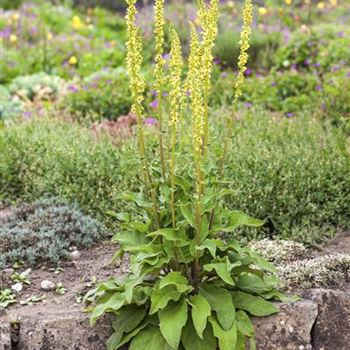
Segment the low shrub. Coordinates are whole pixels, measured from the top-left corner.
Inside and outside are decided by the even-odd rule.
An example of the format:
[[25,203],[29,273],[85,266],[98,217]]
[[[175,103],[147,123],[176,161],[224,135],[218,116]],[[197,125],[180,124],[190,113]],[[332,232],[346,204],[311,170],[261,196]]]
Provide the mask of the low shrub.
[[225,171],[236,193],[229,200],[232,205],[261,219],[265,219],[266,223],[258,233],[259,237],[272,237],[277,235],[285,239],[292,238],[308,244],[318,243],[338,227],[345,229],[350,228],[350,158],[346,139],[342,133],[312,118],[303,116],[291,118],[273,118],[268,112],[262,113],[257,110],[253,110],[237,122],[232,141],[233,145],[229,152],[230,160]]
[[57,121],[39,120],[33,120],[3,129],[0,141],[0,201],[9,203],[20,199],[26,202],[31,202],[46,196],[58,196],[65,199],[69,202],[77,202],[85,212],[105,222],[109,222],[110,217],[105,213],[112,208],[118,211],[124,210],[117,196],[126,189],[134,188],[137,181],[134,157],[126,146],[118,151],[113,147],[112,142],[101,137],[99,143],[95,142],[91,131],[81,128],[74,124]]
[[17,99],[12,97],[8,89],[0,84],[1,107],[0,105],[0,123],[6,120],[8,120],[19,115],[23,112],[23,104]]
[[326,72],[336,67],[349,65],[349,38],[348,29],[337,25],[321,25],[313,27],[313,30],[307,33],[301,30],[293,32],[290,41],[284,46],[280,48],[276,54],[276,67],[282,69],[295,68],[301,70],[313,70],[317,69],[323,72]]
[[125,115],[129,113],[131,106],[131,99],[128,87],[126,74],[123,68],[119,68],[114,70],[102,70],[89,76],[83,81],[81,85],[72,85],[68,87],[68,93],[63,100],[62,105],[70,114],[77,118],[79,122],[89,123],[106,119],[111,120],[115,120],[121,115]]
[[65,84],[65,81],[59,77],[49,75],[43,72],[41,72],[36,74],[17,77],[17,78],[13,80],[9,87],[10,94],[17,96],[21,99],[25,101],[50,100],[56,99],[63,89]]
[[40,200],[30,205],[23,205],[14,211],[14,212],[8,220],[0,229],[0,238],[2,243],[0,249],[0,268],[18,261],[22,261],[33,265],[42,262],[58,263],[62,259],[68,257],[69,246],[89,247],[95,242],[102,239],[106,235],[106,231],[100,223],[88,216],[83,215],[81,211],[75,206],[70,206],[57,199]]
[[[266,33],[258,31],[254,31],[252,35],[248,67],[252,68],[259,67],[259,68],[266,67],[266,68],[271,67],[274,62],[274,54],[280,45],[282,37],[280,33],[276,32],[270,33]],[[227,67],[236,68],[239,51],[239,31],[235,31],[233,28],[229,28],[226,23],[223,31],[218,35],[214,52],[216,59],[219,59],[221,64]]]

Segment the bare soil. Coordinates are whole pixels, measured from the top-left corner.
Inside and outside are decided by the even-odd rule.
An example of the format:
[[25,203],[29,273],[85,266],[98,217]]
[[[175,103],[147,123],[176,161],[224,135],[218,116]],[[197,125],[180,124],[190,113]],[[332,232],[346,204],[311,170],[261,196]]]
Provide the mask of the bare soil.
[[[118,261],[112,264],[112,258],[118,247],[114,244],[108,242],[104,242],[89,249],[79,251],[81,256],[76,259],[64,262],[58,267],[62,269],[57,275],[58,269],[51,266],[44,266],[32,270],[28,277],[31,283],[30,285],[23,284],[23,290],[17,294],[17,303],[7,308],[5,314],[0,316],[2,320],[9,321],[20,320],[22,317],[34,315],[38,313],[49,314],[70,311],[84,311],[84,306],[81,300],[87,291],[91,289],[96,281],[102,281],[112,276],[119,276],[128,272],[128,261]],[[339,234],[326,246],[319,251],[310,252],[311,256],[319,256],[334,253],[350,254],[350,232]],[[60,294],[56,291],[45,292],[40,286],[41,282],[46,279],[56,284],[61,283],[67,290],[64,294]],[[14,272],[10,270],[6,269],[0,272],[0,284],[5,284],[9,288],[14,283],[9,280],[9,276]],[[21,305],[20,302],[32,296],[43,297],[44,301],[37,302],[30,305]],[[0,209],[0,224],[5,221],[11,211],[8,209]],[[24,271],[25,267],[19,271]],[[350,287],[348,283],[346,288]]]

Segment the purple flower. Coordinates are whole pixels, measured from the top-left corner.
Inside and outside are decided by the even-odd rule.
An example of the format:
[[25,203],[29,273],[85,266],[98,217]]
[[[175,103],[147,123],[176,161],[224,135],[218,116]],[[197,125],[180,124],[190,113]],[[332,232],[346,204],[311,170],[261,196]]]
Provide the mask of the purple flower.
[[9,37],[11,33],[11,29],[9,27],[5,27],[1,32],[0,30],[0,37],[5,38]]
[[78,86],[73,85],[69,85],[68,88],[69,91],[73,93],[76,93],[80,90],[76,87]]
[[110,79],[109,78],[106,82],[107,85],[111,85],[112,84],[112,80]]
[[317,68],[318,68],[322,65],[318,62],[317,62],[312,65]]
[[252,73],[253,72],[252,69],[248,69],[250,68],[246,69],[245,73],[243,74],[246,76],[250,76]]
[[144,123],[147,125],[154,125],[158,122],[157,121],[155,118],[151,117],[147,117],[146,119],[145,117]]
[[338,37],[342,38],[343,36],[344,38],[344,34],[345,35],[343,31],[341,31],[337,33]]
[[294,115],[294,113],[292,112],[287,112],[286,114],[287,118],[292,118]]
[[246,108],[251,108],[252,107],[252,103],[248,102],[245,102],[244,105]]
[[151,93],[152,96],[155,97],[157,96],[157,91],[156,90],[152,90]]
[[218,59],[215,59],[213,60],[214,64],[218,65],[221,64],[221,60],[217,58]]
[[322,91],[322,86],[321,85],[317,85],[315,89],[318,91]]
[[277,84],[275,81],[271,83],[271,86],[276,86]]
[[158,107],[159,104],[157,99],[155,99],[148,105],[153,108],[154,108],[154,109]]
[[30,111],[27,111],[23,113],[23,118],[26,119],[30,118],[32,114]]
[[162,55],[163,59],[168,60],[170,57],[171,56],[167,53],[166,53]]
[[304,65],[309,65],[310,64],[310,60],[309,59],[305,59],[307,60],[304,60]]
[[331,69],[332,72],[335,72],[341,68],[341,66],[339,65],[334,65]]
[[221,77],[224,78],[228,76],[228,73],[227,72],[223,72],[222,74],[221,72]]
[[346,75],[346,77],[350,77],[350,71],[348,71]]
[[163,92],[162,95],[163,97],[167,97],[169,95],[168,92]]

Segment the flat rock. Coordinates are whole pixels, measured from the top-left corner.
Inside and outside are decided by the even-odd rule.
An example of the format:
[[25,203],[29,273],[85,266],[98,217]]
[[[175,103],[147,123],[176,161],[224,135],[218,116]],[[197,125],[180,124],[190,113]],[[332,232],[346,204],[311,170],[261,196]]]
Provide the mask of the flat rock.
[[312,333],[314,350],[350,350],[350,293],[340,291],[317,289],[313,289],[306,292],[304,296],[306,298],[316,302],[318,305],[318,316]]
[[21,319],[20,338],[17,350],[106,350],[106,342],[112,331],[110,321],[101,322],[96,326],[91,328],[89,324],[88,315],[80,312],[65,313],[49,315],[39,314],[26,318]]
[[10,324],[5,323],[0,323],[0,350],[11,350],[11,331]]
[[292,303],[282,303],[278,305],[280,310],[278,314],[267,317],[254,318],[253,321],[255,327],[257,348],[259,350],[288,350],[311,349],[311,331],[317,316],[317,303],[309,300],[303,300]]

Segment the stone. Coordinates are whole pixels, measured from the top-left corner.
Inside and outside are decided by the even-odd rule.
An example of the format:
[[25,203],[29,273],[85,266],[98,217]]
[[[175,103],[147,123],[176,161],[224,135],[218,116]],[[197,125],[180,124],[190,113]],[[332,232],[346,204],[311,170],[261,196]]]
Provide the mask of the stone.
[[317,316],[317,305],[315,302],[308,300],[303,300],[293,303],[282,303],[278,304],[279,310],[278,314],[267,317],[252,318],[255,328],[257,350],[289,350],[304,349],[311,344],[311,331]]
[[10,350],[12,349],[11,342],[11,329],[10,324],[4,323],[0,323],[0,350]]
[[317,289],[312,289],[305,292],[304,297],[318,303],[318,316],[312,332],[313,344],[313,350],[350,350],[350,293],[341,291]]
[[72,260],[76,260],[80,258],[81,254],[78,250],[75,250],[71,252],[70,255],[70,256]]
[[20,282],[18,282],[11,286],[11,289],[16,292],[19,293],[23,290],[23,284]]
[[51,291],[55,289],[55,283],[51,282],[53,281],[47,280],[43,280],[40,285],[43,290],[47,291]]
[[94,327],[90,327],[88,315],[81,312],[67,312],[65,313],[49,315],[39,314],[27,318],[23,317],[21,321],[20,334],[20,339],[16,349],[19,350],[53,350],[104,350],[106,347],[106,342],[112,332],[111,321],[107,320],[99,323]]

